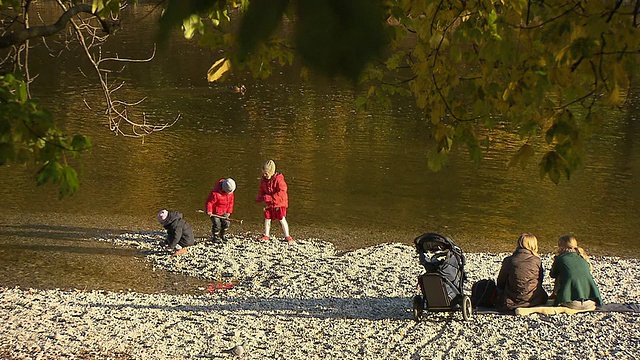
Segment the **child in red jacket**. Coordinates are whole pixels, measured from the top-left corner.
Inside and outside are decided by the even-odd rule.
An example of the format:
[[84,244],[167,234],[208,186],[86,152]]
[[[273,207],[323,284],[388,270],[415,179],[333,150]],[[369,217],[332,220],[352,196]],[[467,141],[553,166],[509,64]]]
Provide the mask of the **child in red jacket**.
[[274,219],[280,221],[286,242],[290,242],[293,240],[289,233],[289,227],[286,219],[288,204],[288,189],[283,174],[275,172],[276,166],[274,160],[269,160],[262,166],[262,172],[263,176],[261,180],[258,197],[256,199],[257,202],[263,202],[267,205],[264,209],[264,235],[258,240],[265,241],[270,239],[270,235],[271,220]]
[[212,234],[212,240],[215,242],[227,241],[225,234],[230,225],[230,221],[228,219],[233,212],[236,184],[232,178],[223,179],[218,181],[209,195],[206,204],[205,209],[212,222],[212,226],[211,230]]

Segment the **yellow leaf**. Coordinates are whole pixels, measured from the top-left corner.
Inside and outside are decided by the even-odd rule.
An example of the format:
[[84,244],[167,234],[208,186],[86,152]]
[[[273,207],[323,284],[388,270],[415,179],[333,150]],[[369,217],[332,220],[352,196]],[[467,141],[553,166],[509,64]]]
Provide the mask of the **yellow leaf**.
[[431,49],[435,49],[439,47],[442,40],[443,40],[443,36],[441,33],[437,33],[437,32],[433,34],[429,40],[429,44]]
[[558,52],[555,59],[557,63],[558,62],[562,62],[561,61],[565,56],[565,55],[569,49],[570,49],[571,45],[567,45]]
[[103,0],[94,0],[92,4],[92,13],[96,14],[95,13],[103,9],[104,8],[104,4]]
[[571,35],[571,42],[573,42],[578,39],[580,39],[586,37],[586,32],[584,26],[577,25],[573,27]]
[[501,98],[504,101],[506,101],[509,97],[511,93],[512,89],[513,88],[509,85],[504,91]]
[[435,105],[437,106],[432,106],[430,109],[430,114],[431,123],[434,124],[439,124],[441,121],[441,119],[444,114],[442,107],[443,106],[439,106]]
[[614,79],[617,85],[623,88],[627,87],[629,83],[629,80],[623,67],[620,63],[614,63],[613,65],[613,69]]
[[213,64],[207,72],[207,78],[209,82],[214,82],[220,79],[224,74],[230,70],[231,66],[230,61],[224,58],[221,58]]
[[300,76],[303,80],[307,81],[308,79],[309,73],[309,69],[306,67],[302,67],[300,71]]
[[621,105],[622,101],[622,98],[620,92],[620,88],[616,85],[611,91],[608,95],[607,100],[608,103],[613,106],[617,106]]

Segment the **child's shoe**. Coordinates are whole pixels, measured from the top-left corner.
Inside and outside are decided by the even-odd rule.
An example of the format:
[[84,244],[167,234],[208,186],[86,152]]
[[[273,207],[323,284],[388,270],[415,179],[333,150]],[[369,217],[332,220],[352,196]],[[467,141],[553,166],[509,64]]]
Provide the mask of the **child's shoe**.
[[187,248],[185,247],[184,247],[180,249],[176,251],[175,251],[173,255],[175,256],[179,256],[185,254],[187,252]]
[[287,242],[292,242],[293,240],[291,236],[286,236],[285,239]]
[[270,240],[270,237],[266,235],[263,236],[257,240],[261,241],[266,241]]

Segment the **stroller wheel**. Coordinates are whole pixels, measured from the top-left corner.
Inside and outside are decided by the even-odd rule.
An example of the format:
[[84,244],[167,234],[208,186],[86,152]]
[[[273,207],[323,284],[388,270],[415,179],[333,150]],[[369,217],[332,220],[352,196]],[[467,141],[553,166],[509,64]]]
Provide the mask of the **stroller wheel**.
[[472,314],[472,305],[471,300],[469,296],[464,296],[463,299],[462,306],[462,310],[463,320],[468,321]]
[[423,305],[423,299],[421,295],[415,295],[413,299],[413,317],[414,321],[419,321],[419,320],[423,313],[424,308]]

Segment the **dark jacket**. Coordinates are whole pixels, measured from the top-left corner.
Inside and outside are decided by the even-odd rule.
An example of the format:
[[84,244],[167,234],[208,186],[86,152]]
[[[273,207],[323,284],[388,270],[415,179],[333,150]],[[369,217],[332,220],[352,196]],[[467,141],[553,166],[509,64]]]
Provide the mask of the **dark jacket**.
[[169,211],[166,219],[162,222],[162,226],[167,230],[167,237],[166,241],[169,247],[173,249],[178,244],[182,247],[193,246],[195,243],[193,232],[191,227],[183,218],[182,212],[174,211]]
[[[262,177],[259,189],[259,194],[255,201],[260,202],[264,201],[269,207],[281,207],[288,208],[288,187],[285,181],[283,174],[277,172],[269,179]],[[265,200],[265,195],[271,200],[269,201]]]
[[576,300],[593,300],[600,306],[602,302],[599,290],[592,276],[589,263],[576,252],[566,252],[555,257],[550,273],[551,278],[556,278],[556,297],[554,303],[556,305]]
[[517,248],[511,256],[506,257],[503,261],[501,269],[496,282],[498,290],[498,299],[496,305],[498,309],[503,311],[512,310],[516,308],[534,306],[546,303],[548,296],[546,292],[542,287],[544,273],[542,268],[541,259],[529,250],[521,248]]

